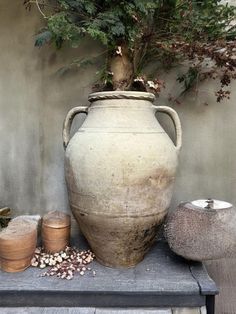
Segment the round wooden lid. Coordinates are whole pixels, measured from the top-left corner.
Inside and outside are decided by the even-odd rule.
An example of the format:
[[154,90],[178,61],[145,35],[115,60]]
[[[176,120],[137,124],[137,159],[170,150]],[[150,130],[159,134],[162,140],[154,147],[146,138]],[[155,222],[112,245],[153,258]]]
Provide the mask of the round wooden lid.
[[52,211],[43,216],[42,223],[43,225],[54,228],[61,228],[65,227],[70,226],[71,222],[71,218],[70,215],[60,211]]

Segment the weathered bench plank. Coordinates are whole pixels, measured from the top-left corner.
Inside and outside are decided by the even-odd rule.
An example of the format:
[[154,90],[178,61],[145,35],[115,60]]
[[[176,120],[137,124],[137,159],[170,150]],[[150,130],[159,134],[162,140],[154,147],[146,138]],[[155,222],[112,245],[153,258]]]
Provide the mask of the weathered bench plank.
[[[134,268],[128,269],[113,269],[102,266],[95,261],[91,266],[96,272],[96,276],[93,276],[92,272],[88,272],[83,276],[75,276],[73,280],[67,281],[52,277],[40,277],[42,270],[31,268],[27,269],[25,272],[13,274],[0,272],[0,306],[33,306],[35,307],[40,306],[45,307],[49,306],[72,307],[167,307],[198,307],[206,305],[206,297],[201,292],[200,284],[190,271],[190,265],[183,259],[178,257],[170,251],[166,243],[162,242],[157,242],[143,261]],[[209,284],[211,294],[216,294],[216,288],[213,281],[208,277],[204,282],[204,290],[207,291],[207,284]],[[201,278],[208,275],[205,270],[199,263],[198,274],[202,271]]]

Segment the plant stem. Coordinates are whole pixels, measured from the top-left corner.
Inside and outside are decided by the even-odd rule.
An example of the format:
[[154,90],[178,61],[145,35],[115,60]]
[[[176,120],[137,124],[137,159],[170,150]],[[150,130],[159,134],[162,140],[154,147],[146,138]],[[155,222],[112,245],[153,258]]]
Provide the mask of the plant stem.
[[38,1],[39,0],[36,0],[32,1],[28,1],[31,3],[37,4],[36,5],[38,9],[38,10],[42,16],[46,19],[47,19],[47,17],[42,10],[41,11],[40,5]]

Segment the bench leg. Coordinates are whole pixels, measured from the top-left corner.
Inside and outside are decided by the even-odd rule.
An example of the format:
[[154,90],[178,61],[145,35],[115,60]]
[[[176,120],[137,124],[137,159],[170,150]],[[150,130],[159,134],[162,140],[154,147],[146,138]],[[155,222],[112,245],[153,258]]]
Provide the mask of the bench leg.
[[206,304],[207,314],[215,314],[215,296],[213,295],[209,295],[207,296],[206,297]]

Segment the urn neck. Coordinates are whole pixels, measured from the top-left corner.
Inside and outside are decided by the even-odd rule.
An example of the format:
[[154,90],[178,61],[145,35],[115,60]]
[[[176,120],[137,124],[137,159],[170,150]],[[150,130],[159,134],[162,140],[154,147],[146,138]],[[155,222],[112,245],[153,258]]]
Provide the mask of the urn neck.
[[109,128],[115,129],[119,128],[127,131],[138,131],[145,129],[153,129],[157,132],[163,132],[163,131],[155,117],[155,111],[153,103],[155,97],[152,93],[134,92],[126,92],[117,91],[113,92],[104,92],[91,94],[89,97],[91,104],[88,111],[88,116],[83,125],[83,128]]

